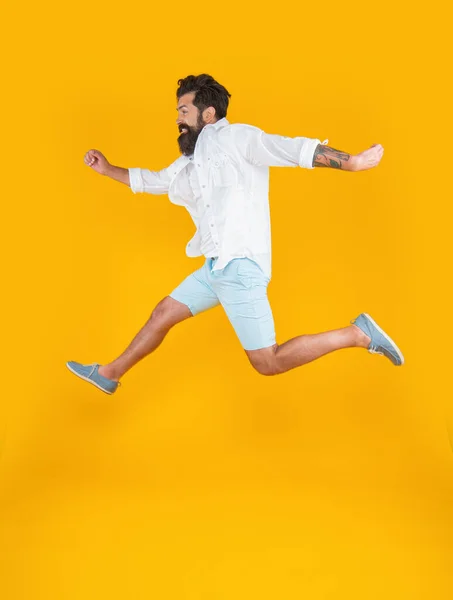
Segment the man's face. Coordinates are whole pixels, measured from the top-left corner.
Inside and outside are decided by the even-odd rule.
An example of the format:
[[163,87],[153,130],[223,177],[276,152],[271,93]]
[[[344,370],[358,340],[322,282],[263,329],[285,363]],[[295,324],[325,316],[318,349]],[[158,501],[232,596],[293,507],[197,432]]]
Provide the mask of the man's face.
[[193,154],[198,137],[205,124],[201,113],[198,108],[194,106],[192,102],[196,93],[189,93],[179,97],[177,108],[178,114],[177,123],[180,133],[178,138],[178,142],[181,153],[187,156]]

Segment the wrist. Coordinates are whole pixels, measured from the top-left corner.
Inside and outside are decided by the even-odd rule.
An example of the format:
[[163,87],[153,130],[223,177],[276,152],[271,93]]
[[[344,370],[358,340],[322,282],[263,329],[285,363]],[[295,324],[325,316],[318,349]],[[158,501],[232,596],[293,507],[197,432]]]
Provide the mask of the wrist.
[[350,170],[354,172],[356,171],[360,171],[361,170],[360,157],[357,155],[351,155],[350,161]]
[[111,177],[115,167],[109,163],[108,163],[104,170],[102,174],[105,176]]

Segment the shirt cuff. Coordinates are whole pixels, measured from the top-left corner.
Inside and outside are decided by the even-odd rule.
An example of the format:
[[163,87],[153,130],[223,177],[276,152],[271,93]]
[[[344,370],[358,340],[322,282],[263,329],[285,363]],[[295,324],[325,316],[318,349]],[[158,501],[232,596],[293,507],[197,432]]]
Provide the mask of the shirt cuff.
[[144,193],[143,182],[141,175],[141,168],[128,168],[130,183],[130,188],[133,193]]
[[303,145],[299,159],[299,166],[303,168],[311,169],[315,168],[313,165],[313,159],[316,148],[320,144],[324,145],[328,143],[328,138],[322,142],[318,139],[307,139],[307,142]]

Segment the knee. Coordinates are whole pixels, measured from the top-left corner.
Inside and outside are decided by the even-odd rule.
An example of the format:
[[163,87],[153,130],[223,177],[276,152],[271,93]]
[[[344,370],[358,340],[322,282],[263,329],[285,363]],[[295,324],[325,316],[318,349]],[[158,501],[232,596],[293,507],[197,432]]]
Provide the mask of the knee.
[[267,376],[271,376],[279,374],[279,372],[275,365],[271,365],[253,364],[252,362],[252,365],[257,372],[262,375]]
[[278,374],[282,372],[278,365],[277,358],[274,351],[272,354],[265,356],[255,358],[249,356],[249,360],[254,369],[260,374],[266,376],[273,376]]
[[165,298],[159,302],[153,310],[149,320],[159,329],[168,329],[171,327],[170,320],[171,322],[170,315],[171,310],[167,298]]

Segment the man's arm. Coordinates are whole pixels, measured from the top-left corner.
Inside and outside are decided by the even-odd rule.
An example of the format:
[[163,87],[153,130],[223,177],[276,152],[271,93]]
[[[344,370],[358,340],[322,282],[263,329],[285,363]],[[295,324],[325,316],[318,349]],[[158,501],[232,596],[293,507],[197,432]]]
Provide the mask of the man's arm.
[[109,164],[106,170],[105,175],[117,181],[125,184],[130,187],[129,169],[115,166]]
[[300,167],[311,169],[318,167],[327,167],[350,171],[361,171],[377,166],[381,159],[384,151],[382,145],[376,143],[368,149],[356,155],[352,155],[326,146],[327,140],[322,143],[318,138],[296,137],[290,137],[267,133],[254,126],[243,124],[233,124],[231,127],[237,147],[244,158],[253,165],[270,167],[275,166]]
[[158,195],[168,193],[169,183],[170,179],[166,169],[159,171],[152,171],[148,169],[136,168],[125,168],[109,165],[104,174],[109,177],[130,187],[133,193],[148,193]]
[[100,151],[95,149],[90,149],[85,155],[84,162],[99,174],[109,177],[128,186],[135,193],[166,194],[168,191],[171,178],[169,172],[171,166],[158,171],[152,171],[148,169],[134,168],[124,168],[112,165]]
[[368,149],[356,155],[352,155],[321,144],[316,147],[313,157],[312,167],[326,167],[348,171],[360,171],[369,169],[377,166],[382,158],[384,150],[381,144],[375,144]]

